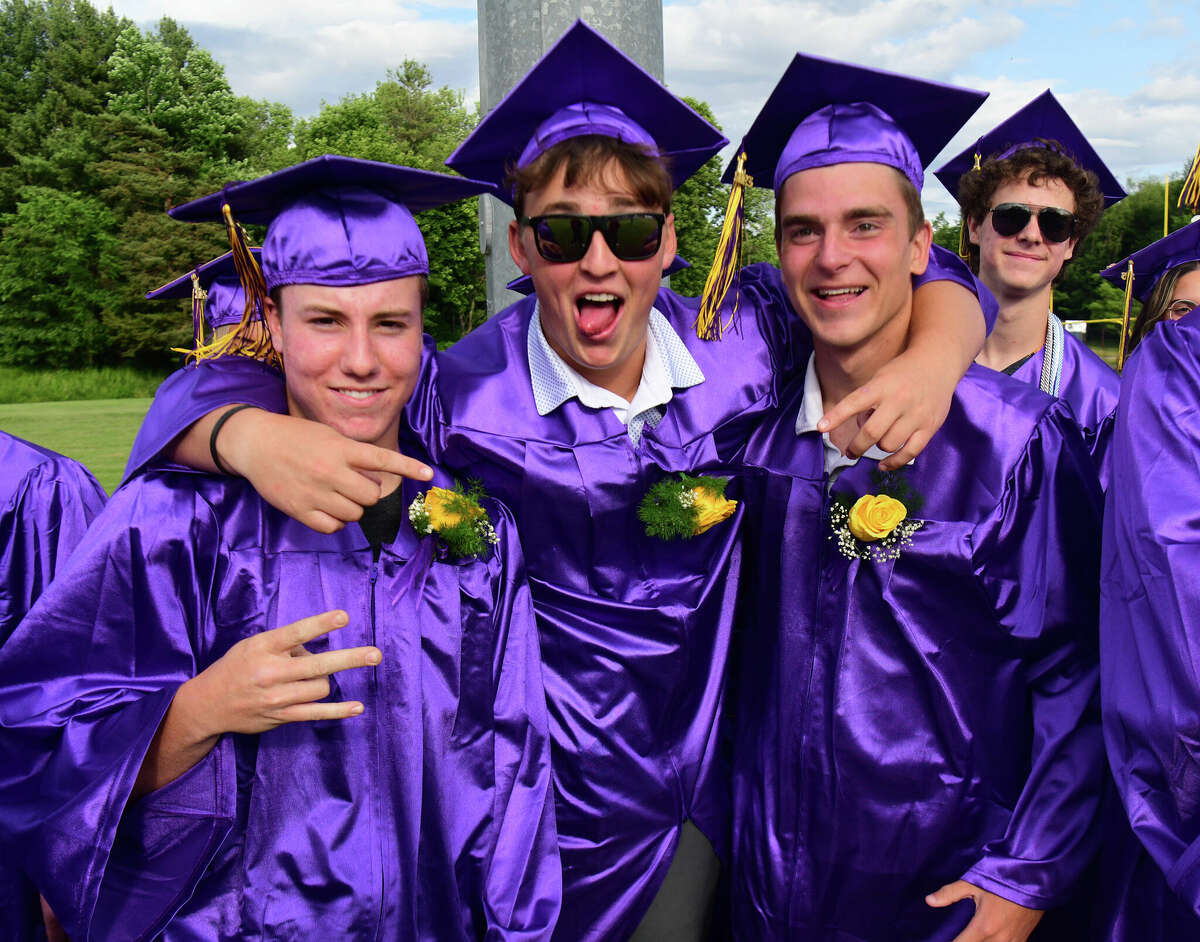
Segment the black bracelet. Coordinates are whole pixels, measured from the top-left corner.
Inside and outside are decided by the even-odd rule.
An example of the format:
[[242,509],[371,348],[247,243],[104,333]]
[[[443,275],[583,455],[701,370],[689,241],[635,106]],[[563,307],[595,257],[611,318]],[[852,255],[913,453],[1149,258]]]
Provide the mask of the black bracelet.
[[210,454],[216,467],[221,473],[231,476],[236,476],[222,461],[217,450],[217,440],[220,432],[227,420],[240,411],[256,407],[250,404],[240,404],[230,408],[221,415],[214,425],[210,437]]

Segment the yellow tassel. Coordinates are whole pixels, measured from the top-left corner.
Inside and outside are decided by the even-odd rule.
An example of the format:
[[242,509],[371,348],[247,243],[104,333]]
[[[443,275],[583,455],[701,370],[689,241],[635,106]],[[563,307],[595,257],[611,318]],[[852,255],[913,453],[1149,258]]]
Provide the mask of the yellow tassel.
[[[958,253],[959,257],[969,262],[970,256],[968,229],[965,214],[962,214],[960,225],[960,235]],[[981,153],[977,151],[974,155],[974,161],[972,170],[981,170]]]
[[1198,147],[1182,187],[1177,205],[1181,208],[1186,206],[1190,208],[1193,214],[1200,212],[1200,147]]
[[172,352],[184,354],[190,356],[203,345],[205,329],[205,310],[207,294],[202,287],[194,269],[190,274],[192,286],[193,342],[192,349],[171,348]]
[[1127,339],[1129,332],[1129,323],[1133,296],[1134,270],[1133,260],[1130,260],[1126,271],[1122,273],[1122,278],[1125,282],[1124,308],[1118,354],[1118,373],[1122,372],[1125,361]]
[[282,368],[282,363],[271,341],[264,314],[264,306],[267,295],[264,278],[260,267],[250,250],[244,229],[234,220],[230,206],[224,203],[222,212],[233,255],[234,262],[246,299],[242,318],[233,330],[196,349],[189,358],[198,361],[226,355],[239,355],[257,359],[277,368]]
[[744,205],[745,188],[753,186],[753,178],[744,171],[746,156],[744,152],[739,155],[720,237],[712,265],[703,290],[700,309],[696,323],[697,337],[709,341],[721,339],[725,330],[735,323],[738,310],[738,296],[736,292],[733,309],[728,322],[722,324],[720,316],[721,308],[742,264]]

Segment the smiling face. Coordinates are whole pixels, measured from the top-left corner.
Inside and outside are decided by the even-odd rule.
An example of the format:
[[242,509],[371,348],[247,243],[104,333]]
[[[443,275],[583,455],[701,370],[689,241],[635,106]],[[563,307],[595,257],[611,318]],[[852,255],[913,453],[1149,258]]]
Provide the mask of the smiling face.
[[[1043,239],[1036,217],[1032,215],[1026,226],[1014,236],[1001,236],[995,230],[987,214],[981,220],[967,219],[970,241],[980,247],[979,276],[1002,304],[1049,292],[1064,263],[1072,256],[1076,238],[1057,243]],[[1025,177],[1005,181],[996,188],[990,200],[989,210],[1003,203],[1027,204],[1036,210],[1045,207],[1054,207],[1075,213],[1076,203],[1071,189],[1058,177],[1047,177],[1034,184]]]
[[268,298],[265,310],[275,347],[283,358],[289,413],[328,425],[350,439],[397,450],[400,417],[418,378],[422,348],[422,277],[410,277],[354,286],[287,285],[279,289],[279,307]]
[[[551,262],[539,256],[531,227],[510,223],[510,252],[523,273],[531,275],[536,292],[542,329],[555,352],[589,381],[630,400],[639,384],[644,358],[648,318],[660,284],[662,272],[676,251],[673,217],[668,214],[657,253],[641,261],[626,261],[616,258],[600,232],[593,233],[585,256],[577,262]],[[661,212],[663,207],[643,204],[634,193],[619,165],[612,161],[599,172],[566,186],[564,165],[544,185],[524,195],[523,213],[530,217],[551,214],[608,215],[644,211]]]
[[865,349],[902,349],[911,309],[911,275],[925,271],[932,231],[925,221],[912,233],[908,209],[901,186],[904,181],[896,169],[875,163],[847,163],[801,171],[786,179],[777,196],[780,222],[776,235],[781,269],[790,299],[812,333],[815,346],[851,353]]

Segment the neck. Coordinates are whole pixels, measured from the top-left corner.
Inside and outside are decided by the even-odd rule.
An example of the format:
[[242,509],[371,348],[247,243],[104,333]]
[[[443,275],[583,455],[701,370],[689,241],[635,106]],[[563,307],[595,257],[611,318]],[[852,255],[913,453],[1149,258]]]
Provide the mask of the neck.
[[995,294],[1000,304],[996,322],[976,360],[980,364],[996,370],[1001,370],[1037,352],[1044,345],[1052,290],[1052,284],[1032,293],[1018,296],[1006,296],[988,284]]
[[644,343],[639,354],[628,357],[618,365],[608,369],[590,369],[577,364],[572,364],[573,368],[589,382],[614,394],[631,403],[640,385],[645,359],[645,348]]

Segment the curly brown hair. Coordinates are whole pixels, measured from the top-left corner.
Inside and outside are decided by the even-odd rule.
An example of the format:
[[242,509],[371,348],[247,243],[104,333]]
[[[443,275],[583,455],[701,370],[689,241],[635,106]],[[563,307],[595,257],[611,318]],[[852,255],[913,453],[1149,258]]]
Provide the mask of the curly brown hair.
[[[1075,217],[1074,238],[1080,242],[1094,229],[1104,208],[1104,200],[1099,188],[1098,178],[1094,173],[1079,166],[1056,141],[1038,138],[1033,145],[1022,148],[1004,159],[994,156],[983,161],[980,168],[963,174],[959,182],[958,200],[964,217],[980,225],[990,210],[993,197],[999,187],[1009,181],[1027,179],[1030,184],[1037,185],[1048,179],[1059,179],[1071,190],[1075,201]],[[970,245],[972,265],[978,267],[978,246]]]
[[624,142],[606,135],[580,135],[555,144],[522,169],[510,168],[504,184],[514,192],[514,210],[518,219],[524,216],[524,200],[529,193],[548,184],[561,167],[565,166],[565,183],[567,187],[598,180],[613,164],[620,169],[631,192],[646,206],[670,214],[673,185],[667,158],[655,154],[642,145]]

